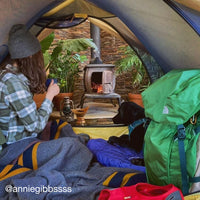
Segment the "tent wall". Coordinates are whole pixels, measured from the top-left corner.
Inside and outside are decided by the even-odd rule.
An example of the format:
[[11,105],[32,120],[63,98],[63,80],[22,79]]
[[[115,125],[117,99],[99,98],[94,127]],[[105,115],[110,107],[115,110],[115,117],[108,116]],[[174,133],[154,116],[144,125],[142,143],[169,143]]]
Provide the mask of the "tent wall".
[[175,0],[175,1],[188,7],[200,12],[200,1],[198,0]]
[[195,31],[188,25],[184,19],[172,9],[163,1],[159,0],[131,0],[131,4],[129,0],[119,1],[111,0],[107,1],[95,0],[89,0],[94,3],[100,7],[118,16],[131,30],[144,45],[151,54],[162,68],[166,72],[172,69],[177,68],[200,68],[200,42],[199,37]]
[[[49,17],[67,15],[76,12],[80,13],[85,12],[90,16],[102,19],[109,24],[112,23],[112,27],[128,39],[130,44],[136,45],[139,38],[140,44],[142,43],[147,51],[153,56],[155,60],[162,68],[166,72],[176,68],[200,68],[200,43],[199,36],[184,19],[169,6],[165,1],[161,0],[103,0],[53,0],[11,0],[13,1],[0,0],[0,22],[1,20],[0,29],[0,63],[3,53],[5,52],[9,30],[12,25],[16,23],[24,23],[30,26],[40,17],[47,12]],[[47,11],[64,2],[68,6],[61,9],[55,9],[53,14]],[[123,29],[122,22],[127,26],[127,30]],[[41,29],[39,28],[34,32],[35,34]],[[129,34],[130,30],[134,34]],[[197,21],[199,18],[193,19]],[[120,19],[120,23],[116,21]]]
[[0,44],[5,44],[7,43],[8,33],[10,29],[13,24],[20,23],[27,24],[30,19],[34,16],[41,10],[48,5],[54,1],[52,0],[47,0],[49,1],[43,0],[28,0],[30,1],[24,0],[15,0],[11,1],[5,0],[1,0],[0,5],[0,23],[1,21],[0,28]]
[[38,18],[39,17],[59,4],[65,0],[56,0],[58,1],[52,0],[15,0],[9,1],[5,0],[1,0],[0,3],[0,55],[0,63],[1,63],[7,54],[7,46],[8,34],[10,29],[12,25],[19,23],[26,24],[28,28],[29,27],[32,26],[32,25]]

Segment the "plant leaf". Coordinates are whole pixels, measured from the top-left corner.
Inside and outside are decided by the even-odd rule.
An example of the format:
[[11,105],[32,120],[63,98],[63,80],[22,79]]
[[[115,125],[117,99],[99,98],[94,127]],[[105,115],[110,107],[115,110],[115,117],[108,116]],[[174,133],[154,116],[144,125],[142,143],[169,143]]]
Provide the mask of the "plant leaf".
[[93,49],[98,50],[97,46],[96,45],[91,39],[85,38],[78,38],[76,39],[69,39],[64,41],[63,44],[63,49],[66,50],[67,50],[73,53],[74,52],[78,52],[86,50],[88,47],[95,48]]
[[51,59],[53,60],[57,58],[62,51],[62,47],[63,46],[60,45],[56,46],[53,50],[53,51],[51,55]]
[[55,37],[54,33],[52,33],[50,34],[40,42],[42,53],[44,53],[48,50],[52,43]]

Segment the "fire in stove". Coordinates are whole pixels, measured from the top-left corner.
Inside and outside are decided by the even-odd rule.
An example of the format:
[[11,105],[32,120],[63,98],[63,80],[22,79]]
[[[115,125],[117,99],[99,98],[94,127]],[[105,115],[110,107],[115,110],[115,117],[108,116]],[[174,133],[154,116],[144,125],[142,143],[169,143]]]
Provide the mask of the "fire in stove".
[[97,93],[103,93],[103,89],[102,85],[99,85],[97,91]]
[[87,65],[85,69],[84,81],[85,81],[86,92],[89,93],[107,94],[112,93],[114,92],[115,84],[115,78],[114,69],[114,65],[108,64],[89,64],[91,65]]
[[102,80],[102,72],[93,72],[91,78],[91,82],[92,92],[97,93],[103,93]]
[[92,83],[92,92],[97,93],[103,93],[103,88],[102,84],[97,84],[93,82]]

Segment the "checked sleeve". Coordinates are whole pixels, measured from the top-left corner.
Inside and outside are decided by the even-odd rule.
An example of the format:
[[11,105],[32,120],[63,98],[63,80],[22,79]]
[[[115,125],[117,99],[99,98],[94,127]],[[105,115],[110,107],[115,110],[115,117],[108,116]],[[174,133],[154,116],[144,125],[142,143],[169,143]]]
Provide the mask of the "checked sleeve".
[[26,83],[15,76],[13,76],[6,80],[5,86],[6,84],[5,100],[13,112],[14,117],[18,119],[16,123],[16,126],[24,126],[24,131],[38,133],[42,131],[46,125],[47,122],[50,114],[52,110],[53,105],[51,101],[47,99],[45,99],[39,110],[37,110],[35,102],[33,100],[32,95],[29,89],[29,87]]

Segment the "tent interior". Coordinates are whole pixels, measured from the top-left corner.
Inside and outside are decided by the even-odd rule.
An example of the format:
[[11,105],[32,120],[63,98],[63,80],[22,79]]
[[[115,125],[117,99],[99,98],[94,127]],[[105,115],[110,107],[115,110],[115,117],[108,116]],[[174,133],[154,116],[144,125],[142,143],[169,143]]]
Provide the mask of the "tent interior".
[[194,0],[189,3],[186,1],[180,1],[144,0],[140,1],[134,0],[130,2],[129,0],[123,1],[107,1],[103,2],[96,0],[87,1],[83,0],[41,1],[16,1],[8,2],[4,0],[1,3],[1,11],[0,15],[1,21],[0,30],[0,63],[4,59],[7,54],[7,45],[8,31],[13,24],[20,23],[26,24],[37,37],[44,28],[65,28],[79,24],[87,18],[95,24],[115,34],[119,34],[132,48],[137,48],[141,51],[138,51],[139,57],[143,52],[147,52],[154,58],[155,62],[151,63],[144,63],[146,68],[149,73],[150,77],[157,71],[161,70],[165,73],[172,69],[181,68],[199,68],[199,53],[200,47],[199,42],[200,25],[199,2]]
[[[31,32],[41,40],[51,33],[51,29],[62,29],[76,26],[87,20],[104,30],[122,39],[131,47],[135,50],[140,58],[146,53],[151,57],[151,62],[148,60],[142,60],[145,67],[152,82],[159,78],[161,73],[165,74],[174,69],[200,69],[200,4],[199,0],[119,0],[41,0],[14,0],[10,1],[2,0],[0,2],[0,56],[0,65],[5,60],[8,54],[8,49],[7,44],[9,31],[12,25],[20,23],[25,24]],[[127,126],[119,128],[120,134],[127,131]],[[83,130],[77,130],[78,134]],[[95,132],[101,131],[96,128]],[[109,131],[113,134],[113,129]],[[146,170],[142,168],[143,173]],[[136,169],[141,170],[141,167]]]

